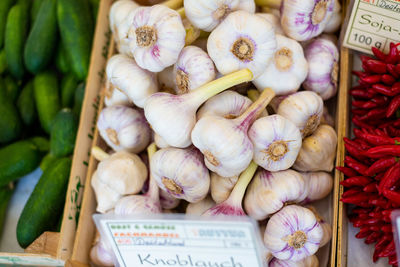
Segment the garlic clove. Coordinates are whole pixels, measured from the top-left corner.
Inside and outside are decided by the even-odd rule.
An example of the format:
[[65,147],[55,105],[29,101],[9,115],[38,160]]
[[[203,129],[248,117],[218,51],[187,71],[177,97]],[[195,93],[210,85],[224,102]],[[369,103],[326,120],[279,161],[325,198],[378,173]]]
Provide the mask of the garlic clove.
[[269,64],[276,49],[276,40],[274,30],[272,25],[264,19],[256,15],[243,11],[235,11],[227,16],[225,20],[220,25],[215,28],[208,38],[207,49],[210,56],[213,60],[218,71],[225,75],[236,71],[240,69],[248,68],[253,74],[255,78],[262,74]]
[[257,13],[255,14],[265,19],[272,25],[274,29],[276,34],[283,35],[284,35],[284,32],[280,24],[280,17],[274,14],[270,13]]
[[269,171],[276,171],[285,170],[291,167],[295,161],[301,148],[302,138],[299,129],[289,120],[279,115],[272,115],[267,117],[263,117],[255,121],[249,130],[248,134],[250,139],[253,144],[253,152],[254,150],[253,160],[260,166]]
[[125,93],[128,97],[135,105],[142,108],[147,97],[158,91],[157,78],[155,74],[143,69],[139,67],[133,59],[125,55],[118,54],[120,55],[115,55],[108,60],[106,69],[107,77],[110,83],[116,88],[120,90]]
[[154,134],[154,141],[156,144],[158,148],[165,148],[170,147],[166,141],[159,135],[155,133]]
[[110,210],[114,208],[117,202],[122,196],[122,194],[121,194],[105,183],[101,181],[100,181],[98,176],[97,171],[95,171],[92,176],[91,181],[91,186],[93,187],[95,194],[97,202],[97,206],[96,211],[100,213],[105,213]]
[[215,79],[216,75],[216,71],[213,62],[206,52],[199,48],[195,46],[186,46],[181,52],[178,58],[178,61],[174,64],[173,75],[175,83],[175,90],[177,94],[183,94],[195,89]]
[[154,178],[160,188],[175,197],[175,198],[184,199],[189,202],[194,203],[204,199],[207,195],[209,190],[210,182],[209,172],[205,166],[201,153],[195,147],[191,147],[186,149],[172,148],[168,148],[162,149],[156,152],[151,161],[151,171]]
[[315,93],[310,91],[302,91],[291,95],[285,98],[279,105],[278,109],[277,114],[282,116],[291,121],[299,128],[303,138],[313,133],[317,128],[320,123],[323,111],[323,101],[321,97]]
[[319,267],[319,262],[318,258],[314,255],[311,255],[299,261],[294,261],[280,260],[276,258],[271,259],[271,261],[269,261],[269,267]]
[[277,95],[284,95],[296,92],[306,78],[308,73],[308,64],[305,58],[302,46],[297,41],[278,34],[276,36],[277,48],[271,63],[263,73],[257,78],[253,80],[253,83],[261,92],[264,88],[269,87],[273,89]]
[[[177,199],[167,192],[163,190],[160,190],[160,203],[162,208],[168,210],[176,208],[180,203],[180,199]],[[164,211],[163,212],[164,214]]]
[[299,171],[307,172],[310,171],[325,171],[329,172],[333,170],[334,166],[334,161],[336,154],[337,136],[335,130],[331,127],[327,125],[321,125],[312,135],[308,137],[303,140],[302,147],[297,158],[293,168]]
[[268,222],[264,236],[264,242],[267,248],[272,254],[276,258],[283,260],[299,261],[314,254],[318,250],[323,234],[323,230],[312,211],[302,207],[294,205],[290,205],[285,207],[281,210],[272,216]]
[[276,172],[271,172],[261,169],[256,174],[249,186],[244,199],[244,206],[247,214],[257,220],[263,220],[272,214],[280,210],[285,204],[302,202],[306,196],[306,184],[302,175],[294,170],[288,170]]
[[324,30],[325,33],[334,33],[339,30],[342,21],[341,6],[339,0],[334,0],[334,6],[333,13],[331,18],[328,22]]
[[127,96],[122,92],[114,87],[114,86],[111,85],[106,88],[105,93],[104,102],[106,107],[113,106],[117,105],[128,106],[132,105],[132,103]]
[[97,124],[97,127],[101,136],[111,148],[116,151],[125,150],[134,153],[139,153],[150,143],[151,130],[144,116],[143,111],[141,111],[124,106],[112,106],[103,109],[100,114]]
[[333,179],[331,175],[331,174],[324,172],[302,172],[301,175],[302,175],[306,182],[307,191],[307,195],[305,199],[302,203],[307,203],[322,199],[329,195],[329,194],[332,190],[333,186]]
[[228,177],[222,177],[215,173],[211,173],[211,184],[210,186],[212,199],[218,204],[224,201],[228,198],[231,193],[231,192],[238,180],[238,176]]
[[306,41],[322,33],[329,21],[333,13],[334,5],[334,0],[304,0],[300,1],[296,0],[286,0],[282,1],[281,12],[281,24],[283,29],[287,36],[299,41]]
[[199,120],[205,116],[211,115],[223,117],[229,119],[233,119],[238,117],[243,114],[246,110],[252,103],[250,99],[246,97],[241,95],[235,91],[227,90],[211,98],[204,103],[202,107],[198,110],[197,115],[197,119]]
[[148,7],[139,7],[133,11],[133,17],[128,34],[130,48],[137,64],[142,68],[154,72],[159,72],[167,67],[172,65],[176,62],[181,51],[185,44],[185,40],[186,32],[180,16],[176,11],[162,5],[155,5]]
[[193,215],[198,215],[198,216],[202,215],[205,211],[209,209],[215,205],[215,203],[211,197],[209,196],[206,197],[206,198],[196,203],[189,203],[187,207],[186,208],[186,214]]

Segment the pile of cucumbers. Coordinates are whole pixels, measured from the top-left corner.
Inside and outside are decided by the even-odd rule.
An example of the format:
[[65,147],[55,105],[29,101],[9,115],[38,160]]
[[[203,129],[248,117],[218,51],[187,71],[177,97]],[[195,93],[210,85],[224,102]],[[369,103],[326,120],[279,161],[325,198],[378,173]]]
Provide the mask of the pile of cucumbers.
[[2,228],[7,206],[17,180],[40,166],[43,173],[29,198],[19,219],[17,227],[17,239],[22,248],[26,248],[45,231],[56,231],[60,224],[63,211],[76,135],[84,93],[84,83],[88,73],[94,28],[99,0],[0,0],[0,235]]

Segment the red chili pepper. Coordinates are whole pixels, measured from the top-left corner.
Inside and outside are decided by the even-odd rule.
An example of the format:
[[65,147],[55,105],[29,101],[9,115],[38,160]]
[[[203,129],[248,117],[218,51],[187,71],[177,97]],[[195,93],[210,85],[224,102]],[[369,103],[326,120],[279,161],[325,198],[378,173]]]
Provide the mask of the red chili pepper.
[[365,77],[369,75],[369,74],[366,73],[362,71],[357,71],[353,70],[352,73],[352,74],[357,76],[359,78]]
[[371,75],[364,77],[360,77],[360,82],[363,82],[367,84],[376,84],[381,82],[381,75]]
[[390,43],[390,51],[386,58],[385,62],[389,64],[395,64],[399,63],[399,52],[397,48],[397,45],[393,43]]
[[387,198],[393,202],[398,205],[400,204],[400,194],[399,192],[395,192],[388,189],[384,189],[383,191],[383,195]]
[[[365,121],[363,120],[368,120],[375,119],[373,120],[380,119],[385,118],[385,117],[387,114],[387,108],[385,107],[383,108],[375,108],[371,110],[366,114],[360,117],[359,118],[359,119]],[[378,123],[381,123],[379,120]]]
[[381,159],[380,159],[375,162],[370,166],[366,172],[366,174],[367,174],[371,176],[378,173],[382,172],[386,170],[395,164],[398,160],[398,158],[394,157],[386,157]]
[[340,182],[341,185],[346,187],[357,186],[363,187],[371,183],[372,182],[371,179],[368,178],[363,176],[354,176],[356,177],[352,177],[345,179],[346,180]]
[[392,85],[396,82],[396,78],[395,78],[391,75],[387,74],[383,74],[385,75],[382,75],[381,79],[383,83],[390,86]]
[[364,226],[365,222],[365,220],[361,219],[357,219],[352,222],[353,226],[359,228],[363,226]]
[[353,188],[349,189],[344,192],[343,191],[342,197],[348,197],[359,193],[363,193],[362,192],[359,188]]
[[400,156],[400,146],[398,145],[380,145],[382,146],[378,146],[368,149],[368,150],[365,154],[373,158],[379,158],[383,156],[396,156],[396,157]]
[[389,168],[385,173],[384,178],[380,181],[378,190],[381,192],[385,189],[390,189],[400,178],[400,162],[397,162]]
[[373,233],[372,231],[367,228],[369,227],[365,227],[360,229],[368,229],[364,231],[361,231],[361,230],[354,236],[359,239],[360,239],[364,238],[368,236],[372,233]]
[[363,192],[359,192],[361,193],[357,193],[350,196],[340,198],[343,203],[356,204],[364,201],[368,201],[371,197],[371,194],[367,194]]
[[381,207],[385,207],[387,204],[388,203],[386,199],[382,198],[377,198],[379,199],[371,199],[367,202],[372,205]]
[[379,250],[375,249],[373,255],[373,261],[374,263],[378,261],[379,259],[379,258],[378,254],[381,253],[381,250]]
[[370,218],[369,214],[359,214],[358,217],[360,219],[370,219]]
[[397,140],[393,138],[370,134],[366,133],[362,133],[358,132],[358,136],[357,137],[361,138],[366,141],[372,145],[380,146],[381,145],[394,145],[400,143],[400,138]]
[[357,159],[362,161],[366,159],[366,158],[363,154],[363,152],[354,146],[351,145],[347,143],[344,144],[346,150],[349,154]]
[[364,176],[368,176],[366,174],[366,172],[368,168],[367,166],[355,160],[348,156],[346,156],[344,161],[347,166],[353,169],[359,173]]
[[376,243],[375,248],[376,249],[381,249],[385,248],[390,241],[394,239],[391,237],[393,236],[385,234],[387,235],[382,236],[378,242]]
[[385,85],[378,83],[374,83],[371,88],[378,93],[391,97],[395,95],[395,92],[389,87]]
[[394,256],[389,256],[389,261],[387,262],[391,265],[396,266],[398,265],[398,263],[396,255],[392,255]]
[[357,126],[361,128],[364,128],[373,129],[373,126],[370,125],[362,121],[355,116],[352,118],[352,122]]
[[352,212],[356,214],[362,214],[371,212],[371,210],[369,209],[359,208],[355,208],[351,210],[353,211]]
[[400,73],[399,75],[396,71],[396,66],[393,64],[387,64],[387,68],[389,73],[396,79],[400,78]]
[[360,61],[361,59],[362,63],[365,63],[370,60],[374,60],[375,59],[371,57],[366,55],[360,55]]
[[371,49],[373,53],[375,56],[376,57],[380,60],[382,61],[386,61],[386,57],[387,58],[386,54],[381,51],[377,48],[376,47],[372,47]]
[[389,209],[391,210],[386,209],[388,210],[383,210],[382,213],[384,216],[389,216],[390,217],[393,210]]
[[391,225],[385,225],[380,229],[384,232],[387,233],[392,233],[393,230]]
[[366,99],[370,99],[372,97],[366,90],[362,89],[353,89],[348,93],[354,97]]
[[385,129],[389,136],[395,137],[399,137],[400,135],[400,130],[395,128],[392,126],[386,126],[388,127],[384,128],[384,132],[385,130]]
[[395,97],[394,97],[390,103],[388,109],[387,107],[386,117],[388,118],[394,114],[400,106],[400,95],[399,95]]
[[363,188],[363,191],[369,193],[373,193],[378,192],[377,184],[374,182],[375,183],[371,183],[367,185]]
[[351,110],[352,114],[358,115],[363,116],[361,115],[365,115],[369,112],[368,111],[367,109],[355,108],[357,109],[353,109]]
[[395,82],[397,83],[393,84],[392,88],[391,88],[394,96],[395,95],[396,95],[400,93],[400,82]]
[[344,174],[344,175],[349,177],[358,176],[358,173],[352,169],[351,168],[338,166],[337,165],[336,169]]
[[371,59],[363,62],[371,72],[379,74],[383,74],[387,73],[387,70],[386,63],[383,62],[378,60]]
[[395,68],[397,74],[400,75],[400,64],[397,64]]
[[379,257],[386,257],[393,251],[395,251],[395,245],[393,239],[383,250],[379,255]]
[[364,242],[367,244],[371,244],[377,242],[382,235],[383,234],[378,232],[374,232],[368,236],[365,240]]
[[379,181],[383,179],[385,172],[382,172],[380,173],[374,177],[376,181]]
[[367,150],[372,147],[371,146],[370,144],[369,144],[365,141],[360,139],[356,139],[355,141],[358,145],[359,143],[360,148],[363,150]]

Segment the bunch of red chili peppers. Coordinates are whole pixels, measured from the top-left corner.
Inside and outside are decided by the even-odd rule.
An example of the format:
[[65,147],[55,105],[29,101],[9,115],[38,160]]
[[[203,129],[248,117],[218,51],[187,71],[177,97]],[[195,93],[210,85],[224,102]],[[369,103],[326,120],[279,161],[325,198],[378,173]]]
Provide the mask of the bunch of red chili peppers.
[[348,220],[356,227],[360,229],[355,238],[365,238],[365,244],[375,244],[375,250],[373,256],[373,262],[377,261],[381,257],[388,257],[390,265],[397,266],[397,259],[391,223],[391,211],[400,208],[400,94],[400,54],[396,44],[391,43],[388,55],[373,47],[372,50],[376,58],[361,56],[363,71],[352,72],[359,77],[359,85],[352,88],[350,92],[353,98],[352,105],[352,122],[357,128],[353,131],[355,138],[351,139],[344,138],[347,155],[344,161],[346,167],[337,167],[346,177],[341,183],[346,189],[341,198],[342,202],[357,205],[352,210]]

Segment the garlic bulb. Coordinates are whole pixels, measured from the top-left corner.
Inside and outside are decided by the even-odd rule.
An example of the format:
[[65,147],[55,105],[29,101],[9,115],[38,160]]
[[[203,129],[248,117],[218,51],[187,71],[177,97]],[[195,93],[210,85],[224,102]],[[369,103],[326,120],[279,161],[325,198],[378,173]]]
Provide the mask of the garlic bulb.
[[287,36],[299,41],[306,41],[318,35],[323,32],[333,13],[334,5],[334,0],[286,0],[282,1],[281,12],[281,25]]
[[330,36],[322,36],[309,43],[305,51],[306,56],[309,66],[309,72],[307,78],[303,84],[305,89],[316,92],[321,96],[323,100],[327,100],[336,94],[338,85],[339,59],[339,52],[337,47],[334,42],[330,38]]
[[255,4],[253,0],[205,0],[201,1],[195,0],[184,0],[185,13],[188,18],[192,23],[196,27],[205,31],[210,32],[218,25],[232,12],[238,10],[244,10],[250,13],[255,13]]
[[263,73],[257,78],[253,80],[253,83],[261,92],[264,88],[269,87],[273,89],[277,95],[284,95],[296,92],[300,87],[304,80],[306,79],[308,71],[308,64],[305,58],[302,46],[296,41],[281,35],[276,35],[277,49],[271,63]]
[[120,55],[115,55],[108,60],[106,69],[107,77],[110,83],[116,88],[120,90],[125,93],[128,97],[135,105],[142,108],[147,97],[158,91],[158,87],[156,75],[139,67],[133,59],[125,55],[118,54]]
[[270,101],[274,96],[274,92],[268,88],[262,92],[259,99],[250,106],[242,115],[235,119],[226,119],[222,117],[214,116],[206,116],[199,120],[194,127],[191,135],[193,144],[204,154],[205,162],[206,166],[212,171],[224,177],[231,177],[239,174],[246,169],[253,157],[253,146],[247,134],[248,130],[250,126],[266,107]]
[[115,151],[125,150],[134,153],[139,153],[149,144],[151,135],[151,129],[146,121],[142,111],[123,106],[113,106],[102,109],[97,124],[97,126],[99,133],[109,146]]
[[284,35],[283,29],[282,28],[280,24],[280,18],[277,16],[271,13],[257,13],[255,14],[265,19],[272,25],[274,29],[276,34]]
[[334,159],[336,155],[337,136],[335,130],[331,127],[327,125],[321,125],[312,135],[308,137],[303,140],[302,147],[300,151],[293,168],[299,171],[307,172],[308,171],[325,171],[329,172],[333,170],[334,164]]
[[207,45],[209,55],[213,59],[218,71],[224,75],[231,73],[240,69],[247,68],[251,71],[255,79],[264,72],[270,61],[276,49],[276,40],[273,26],[266,20],[256,15],[243,11],[235,11],[226,17],[224,21],[212,31],[209,37]]
[[279,115],[272,115],[267,117],[263,117],[255,121],[249,130],[248,135],[253,145],[253,152],[254,150],[253,160],[260,166],[269,171],[276,171],[285,170],[291,167],[294,163],[300,150],[302,142],[302,138],[299,129],[289,120]]
[[131,24],[128,34],[129,44],[130,49],[137,63],[141,68],[146,69],[152,72],[159,72],[167,67],[172,65],[177,61],[179,54],[184,46],[186,33],[180,17],[176,11],[162,5],[155,5],[148,7],[140,7],[132,11],[133,13]]
[[324,172],[302,172],[301,174],[305,180],[307,189],[307,195],[303,202],[301,203],[307,203],[322,199],[326,197],[332,190],[333,184],[333,179],[331,175],[331,174]]
[[171,66],[167,68],[166,68],[162,71],[158,73],[157,74],[160,90],[161,91],[171,93],[175,93],[175,85],[173,73],[174,68],[175,67]]
[[223,117],[228,119],[232,119],[238,117],[245,112],[245,110],[253,103],[250,99],[234,91],[228,90],[213,97],[206,101],[202,107],[198,110],[197,115],[198,120],[204,117],[210,115]]
[[323,236],[323,230],[312,211],[302,207],[294,205],[288,205],[272,216],[268,222],[264,236],[264,242],[267,248],[272,254],[276,258],[283,260],[299,261],[315,253],[318,249]]
[[215,205],[215,203],[211,197],[209,196],[206,197],[206,198],[196,203],[189,203],[186,209],[186,214],[195,215],[202,215],[205,211],[209,209]]
[[299,128],[303,138],[313,133],[317,128],[320,123],[323,111],[323,101],[320,96],[313,92],[307,91],[302,91],[291,95],[285,98],[279,105],[277,113],[282,116],[291,121]]
[[118,200],[125,195],[138,193],[142,188],[147,178],[148,171],[146,166],[138,156],[124,151],[119,151],[102,160],[98,165],[97,171],[94,173],[91,182],[95,192],[98,205],[97,207],[97,211],[103,213],[113,208]]
[[332,16],[325,27],[324,32],[329,33],[334,33],[339,30],[342,21],[341,6],[339,0],[334,0],[334,7]]
[[[167,192],[163,190],[160,190],[159,195],[160,193],[160,203],[162,208],[168,210],[176,208],[180,203],[180,199],[177,199]],[[164,214],[164,211],[163,212]]]
[[221,215],[240,216],[244,216],[246,215],[242,207],[242,203],[245,192],[247,187],[254,175],[256,171],[258,166],[252,161],[247,167],[240,175],[237,182],[232,191],[229,197],[224,201],[209,209],[202,214],[205,216],[217,216]]
[[306,208],[312,211],[316,217],[318,222],[321,226],[323,229],[323,237],[320,243],[320,247],[322,247],[326,245],[331,240],[332,236],[332,227],[329,223],[324,220],[313,206],[307,206]]
[[165,148],[169,147],[168,143],[166,143],[164,139],[160,136],[158,134],[154,133],[154,141],[156,144],[158,148]]
[[195,89],[215,79],[216,75],[216,71],[213,62],[206,52],[199,48],[195,46],[187,46],[183,48],[173,69],[173,75],[175,82],[175,90],[177,94],[183,94]]
[[114,86],[111,85],[107,87],[105,93],[104,102],[106,107],[110,106],[119,105],[126,106],[130,106],[131,104],[131,102],[127,96],[122,92],[114,87]]
[[212,199],[218,204],[224,201],[228,198],[231,193],[231,192],[238,180],[238,176],[228,177],[222,177],[215,173],[211,173],[211,183],[210,187]]
[[294,261],[280,260],[276,258],[274,258],[270,261],[268,266],[271,267],[319,267],[319,262],[318,258],[314,255],[311,255],[299,261]]
[[172,148],[168,148],[162,149],[156,152],[151,161],[151,172],[158,185],[162,190],[166,191],[176,198],[184,199],[189,202],[195,203],[205,198],[209,191],[210,181],[209,173],[204,164],[201,153],[195,147],[191,147],[186,149]]
[[109,245],[103,240],[98,232],[96,232],[96,234],[94,242],[94,246],[91,248],[89,257],[90,257],[91,262],[98,266],[114,266],[115,258],[113,251]]
[[303,201],[307,193],[306,189],[307,189],[305,181],[301,174],[293,170],[288,170],[277,172],[271,172],[261,169],[256,174],[248,188],[244,201],[244,206],[247,214],[257,220],[264,220],[270,215],[280,210],[286,203],[297,203]]

